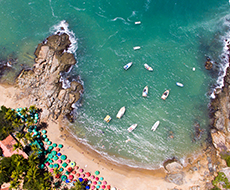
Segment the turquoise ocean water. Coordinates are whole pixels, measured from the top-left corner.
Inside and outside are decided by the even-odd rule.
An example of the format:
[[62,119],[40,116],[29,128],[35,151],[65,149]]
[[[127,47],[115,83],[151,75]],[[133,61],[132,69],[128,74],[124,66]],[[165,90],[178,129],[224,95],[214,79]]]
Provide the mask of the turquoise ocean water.
[[[192,0],[183,1],[175,0],[139,0],[135,1],[129,0],[124,1],[98,0],[79,1],[71,0],[60,1],[44,0],[37,1],[19,0],[0,0],[0,61],[6,60],[12,57],[17,57],[19,63],[13,66],[12,72],[6,74],[1,80],[11,82],[13,76],[17,74],[22,67],[31,66],[32,61],[31,57],[37,45],[48,36],[55,32],[63,26],[70,35],[73,42],[72,50],[75,54],[78,62],[71,72],[70,75],[80,75],[83,82],[85,91],[82,101],[82,106],[77,109],[77,122],[70,126],[77,137],[85,144],[111,160],[135,167],[150,168],[158,168],[165,159],[176,157],[182,160],[185,156],[198,150],[206,139],[209,126],[208,115],[208,105],[213,87],[222,83],[222,77],[227,60],[226,41],[230,36],[229,30],[230,20],[230,6],[228,0],[212,0],[208,1]],[[197,122],[204,131],[202,138],[197,141],[193,142],[194,126]],[[205,70],[204,66],[207,56],[213,61],[216,72]],[[126,106],[125,114],[120,120],[115,117],[121,106]],[[166,101],[159,99],[166,89],[170,89],[170,94]],[[148,85],[149,93],[147,99],[141,96],[143,88]],[[158,128],[154,133],[150,129],[157,120],[161,121]],[[139,124],[133,132],[128,133],[127,128],[134,123]],[[122,67],[132,60],[133,64],[129,70],[125,71]],[[105,123],[103,119],[108,114],[113,118],[109,124]],[[144,67],[145,62],[155,69],[149,73]],[[176,81],[184,84],[183,89],[175,85]],[[133,51],[133,46],[141,46],[140,50]],[[141,25],[135,25],[134,21],[141,21]],[[169,138],[170,133],[174,135],[173,139]],[[128,143],[124,142],[128,139],[132,139]]]

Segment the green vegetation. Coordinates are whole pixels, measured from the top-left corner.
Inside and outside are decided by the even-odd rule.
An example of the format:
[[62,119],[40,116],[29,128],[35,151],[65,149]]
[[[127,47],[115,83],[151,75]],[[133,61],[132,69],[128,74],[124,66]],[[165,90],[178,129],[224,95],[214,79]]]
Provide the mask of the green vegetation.
[[76,180],[75,186],[70,189],[71,190],[85,190],[84,180],[83,182],[77,181]]
[[213,185],[215,189],[212,190],[218,190],[220,186],[221,187],[222,186],[224,188],[228,189],[230,188],[230,184],[226,176],[223,172],[218,172],[217,178],[216,176],[215,178],[212,182]]
[[0,156],[4,155],[3,154],[3,151],[1,147],[0,148]]
[[221,154],[221,158],[225,160],[228,167],[230,167],[230,155],[228,151],[227,153],[223,153]]

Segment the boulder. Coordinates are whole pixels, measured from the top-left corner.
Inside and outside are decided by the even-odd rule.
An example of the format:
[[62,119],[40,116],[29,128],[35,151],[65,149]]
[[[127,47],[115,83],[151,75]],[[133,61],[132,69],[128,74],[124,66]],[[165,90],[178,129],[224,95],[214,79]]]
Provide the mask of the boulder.
[[205,66],[206,69],[208,70],[212,69],[213,65],[211,62],[212,61],[206,61]]
[[169,163],[165,165],[165,169],[170,173],[178,173],[182,171],[183,167],[181,164],[176,161]]
[[172,174],[168,174],[165,179],[167,181],[171,183],[173,183],[177,185],[183,185],[184,181],[184,173],[180,172],[182,173]]
[[225,146],[226,140],[225,141],[226,136],[222,132],[214,130],[211,130],[211,135],[213,144],[216,149],[220,151],[226,151],[227,149],[226,144]]

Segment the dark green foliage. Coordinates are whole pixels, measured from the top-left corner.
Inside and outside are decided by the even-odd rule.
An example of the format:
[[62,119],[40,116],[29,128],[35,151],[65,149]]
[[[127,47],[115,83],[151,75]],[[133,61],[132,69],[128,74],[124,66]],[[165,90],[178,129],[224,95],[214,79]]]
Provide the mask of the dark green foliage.
[[221,184],[223,188],[229,189],[230,188],[230,184],[226,176],[223,172],[218,172],[218,176],[216,177],[215,178],[212,182],[212,184],[216,187],[220,185]]
[[230,167],[230,155],[228,151],[227,153],[223,153],[221,154],[221,158],[225,160],[228,167]]
[[1,147],[0,148],[0,156],[4,155],[3,154],[3,151]]
[[85,190],[85,186],[84,182],[85,181],[81,182],[77,180],[74,186],[75,187],[73,187],[69,190]]

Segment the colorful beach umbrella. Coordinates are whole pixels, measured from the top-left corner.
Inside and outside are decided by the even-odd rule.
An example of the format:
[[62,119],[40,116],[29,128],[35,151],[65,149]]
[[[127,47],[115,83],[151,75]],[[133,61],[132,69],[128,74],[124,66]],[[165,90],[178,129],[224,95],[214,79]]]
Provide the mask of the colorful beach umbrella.
[[86,186],[85,189],[90,189],[90,187],[88,186]]
[[111,186],[109,185],[107,185],[107,189],[110,190]]
[[70,163],[70,160],[68,159],[67,158],[66,163]]
[[72,171],[72,174],[76,174],[76,171]]
[[95,181],[93,181],[93,185],[96,185],[98,183]]
[[91,187],[92,190],[96,188],[95,187],[94,185],[92,186]]
[[77,173],[76,176],[79,177],[80,177],[80,173]]
[[81,182],[83,182],[83,179],[81,178],[77,179]]
[[96,183],[99,185],[101,185],[101,182],[99,181]]
[[56,152],[60,151],[60,148],[55,148],[55,151],[58,151]]
[[104,189],[107,187],[104,185],[102,185],[101,188]]
[[51,145],[51,141],[48,141],[47,144],[50,145]]
[[70,166],[73,167],[77,164],[76,163],[72,161],[71,163],[70,161]]
[[83,169],[79,169],[79,171],[81,174],[84,170]]
[[62,163],[62,160],[60,160],[56,161],[60,164]]
[[45,134],[46,134],[47,131],[46,130],[42,130],[42,133]]
[[98,171],[99,170],[95,171],[95,175],[99,175],[101,173]]
[[58,168],[59,166],[56,162],[53,166],[54,168]]
[[59,157],[55,156],[53,158],[54,161],[58,160],[58,158]]
[[66,155],[61,155],[60,159],[61,157],[61,160],[66,160],[67,156],[66,158]]
[[74,177],[73,175],[69,175],[68,177],[71,181]]
[[68,164],[64,162],[62,165],[64,168],[67,167]]
[[100,187],[101,186],[97,185],[96,188],[99,189]]
[[90,175],[89,171],[88,173],[87,171],[85,174],[86,177],[89,177]]
[[83,174],[81,174],[81,177],[84,178],[86,176]]
[[104,178],[102,177],[98,178],[102,181]]
[[103,181],[103,185],[106,185],[107,183],[107,181]]
[[65,169],[62,168],[60,168],[59,171],[61,172]]
[[93,175],[89,178],[94,179],[96,177]]
[[80,166],[76,166],[73,168],[77,170],[79,167]]
[[58,153],[56,151],[52,151],[51,153],[52,155],[56,155]]
[[96,177],[95,180],[98,181],[99,179],[100,178]]
[[55,143],[54,142],[52,146],[54,147],[57,147],[57,144]]
[[62,148],[63,146],[64,145],[60,144],[59,143],[58,148]]

